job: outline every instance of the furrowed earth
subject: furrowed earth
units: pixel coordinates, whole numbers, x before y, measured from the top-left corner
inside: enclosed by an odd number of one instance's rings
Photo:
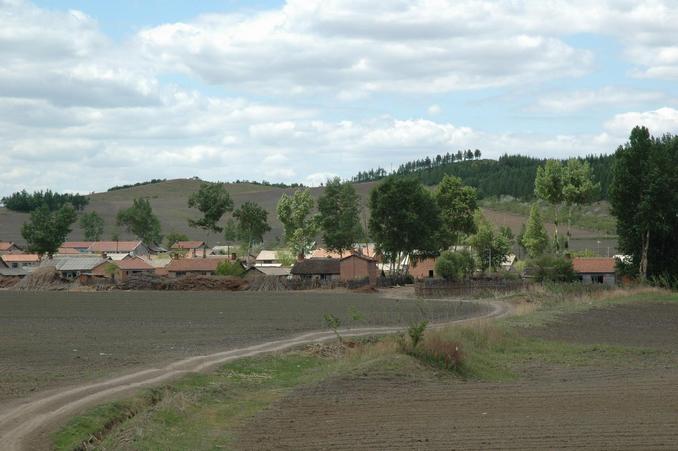
[[[376,294],[361,294],[333,291],[271,293],[223,292],[28,292],[0,291],[0,402],[26,397],[36,392],[116,375],[197,355],[201,355],[292,336],[306,331],[328,330],[322,319],[325,313],[334,314],[342,320],[342,327],[355,327],[403,325],[421,317],[419,306],[415,300],[385,299]],[[436,321],[446,321],[471,316],[480,312],[484,307],[468,303],[447,303],[434,301],[421,303],[429,319]]]
[[[603,356],[594,364],[548,364],[538,361],[524,362],[512,369],[519,375],[516,380],[504,382],[463,381],[443,374],[412,360],[402,362],[393,369],[381,365],[342,375],[294,391],[256,415],[238,433],[237,449],[518,449],[676,449],[678,445],[678,361],[678,303],[640,302],[566,315],[543,327],[525,329],[522,333],[532,338],[576,344],[604,343],[635,348],[620,358],[608,359]],[[592,346],[585,352],[605,354],[605,349]]]

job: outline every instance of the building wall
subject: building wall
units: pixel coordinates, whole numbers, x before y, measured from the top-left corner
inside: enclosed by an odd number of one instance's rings
[[[417,262],[416,265],[411,264],[408,268],[408,273],[416,279],[422,279],[432,277],[435,275],[435,258],[428,258]]]
[[[615,274],[593,274],[583,273],[580,274],[583,284],[597,284],[601,283],[610,286],[616,285],[616,278]]]
[[[340,280],[346,280],[363,279],[368,278],[371,284],[376,284],[378,270],[375,262],[366,260],[358,257],[350,257],[340,261]]]

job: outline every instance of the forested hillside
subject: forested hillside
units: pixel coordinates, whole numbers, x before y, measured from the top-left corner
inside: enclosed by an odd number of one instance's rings
[[[446,174],[460,177],[466,184],[477,188],[480,198],[494,196],[507,195],[526,200],[532,199],[534,195],[534,183],[537,167],[544,164],[546,160],[520,155],[509,156],[505,155],[496,160],[484,159],[457,159],[454,154],[446,154],[413,161],[402,164],[397,170],[390,173],[381,168],[360,173],[353,178],[353,182],[361,182],[374,181],[393,175],[416,175],[425,185],[437,185]],[[596,200],[606,200],[611,179],[611,170],[612,156],[602,155],[600,156],[588,156],[584,158],[591,165],[595,181],[600,182],[601,188]]]

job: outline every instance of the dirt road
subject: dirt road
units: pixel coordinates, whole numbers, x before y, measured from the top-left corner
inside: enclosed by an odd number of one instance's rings
[[[140,388],[159,384],[191,372],[206,371],[228,361],[259,354],[284,350],[304,344],[334,339],[334,332],[321,331],[302,334],[290,338],[277,340],[212,354],[186,358],[160,368],[151,368],[108,380],[50,392],[41,394],[27,400],[11,403],[0,408],[0,444],[2,449],[6,451],[46,449],[49,443],[49,435],[55,428],[80,411],[103,402],[123,397]],[[366,327],[341,331],[344,336],[357,336],[393,333],[403,329],[399,327]],[[508,306],[499,302],[490,302],[491,311],[475,317],[452,321],[451,324],[502,316],[508,314]]]

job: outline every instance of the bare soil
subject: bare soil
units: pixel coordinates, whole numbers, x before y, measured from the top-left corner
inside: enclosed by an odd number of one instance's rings
[[[267,293],[201,292],[24,292],[0,291],[0,402],[23,397],[36,392],[127,372],[192,356],[217,352],[291,336],[308,331],[327,329],[322,320],[324,313],[331,313],[342,319],[342,327],[392,326],[405,324],[421,315],[414,300],[385,299],[378,294],[360,294],[328,291]],[[425,304],[427,313],[432,321],[444,321],[472,316],[483,308],[467,303],[443,303],[433,301]],[[364,320],[352,321],[350,312],[360,312]]]
[[[254,417],[240,432],[238,448],[243,449],[526,449],[676,449],[678,445],[678,367],[645,360],[624,362],[614,367],[594,368],[527,365],[518,381],[499,383],[465,382],[424,367],[410,359],[397,373],[389,369],[370,368],[359,373],[327,380],[318,385],[299,389]],[[678,352],[678,304],[644,303],[620,306],[568,315],[555,324],[527,332],[532,336],[585,343],[603,343],[654,347],[670,352]]]

